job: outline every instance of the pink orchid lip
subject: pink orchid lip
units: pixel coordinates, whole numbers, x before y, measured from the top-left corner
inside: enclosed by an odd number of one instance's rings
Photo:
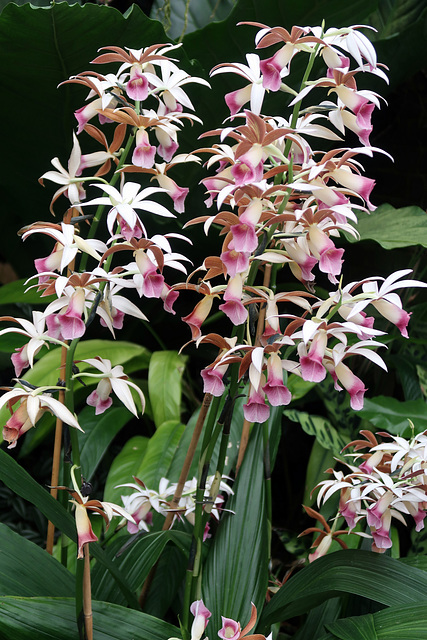
[[[203,322],[209,314],[212,306],[213,300],[213,295],[207,295],[200,301],[199,301],[193,311],[188,315],[182,318],[183,321],[187,323],[190,327],[192,332],[192,339],[195,340],[201,336],[201,332],[200,328]]]
[[[86,508],[83,504],[77,504],[76,502],[75,509],[76,509],[75,513],[76,525],[78,536],[78,558],[83,558],[83,547],[86,543],[98,541],[98,538],[93,532]]]
[[[251,386],[248,402],[243,405],[244,417],[250,422],[257,422],[261,424],[267,420],[270,414],[270,410],[264,399],[264,394],[256,390]]]
[[[225,101],[230,111],[231,116],[235,115],[240,111],[244,104],[250,101],[251,91],[251,84],[245,87],[232,92],[225,95]]]
[[[126,86],[126,91],[129,97],[135,100],[142,101],[146,99],[148,95],[148,81],[146,77],[143,73],[141,67],[138,65],[133,66],[131,71],[130,78]]]

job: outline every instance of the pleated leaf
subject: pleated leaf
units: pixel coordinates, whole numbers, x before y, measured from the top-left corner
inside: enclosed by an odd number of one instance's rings
[[[75,604],[73,599],[57,598],[27,598],[3,597],[0,609],[0,632],[2,640],[79,640],[75,619]],[[92,601],[94,637],[97,640],[164,640],[180,634],[179,629],[168,623],[138,611],[134,611],[124,607],[109,603]]]
[[[77,536],[74,518],[63,508],[61,504],[50,495],[47,490],[42,487],[9,455],[0,449],[0,480],[18,495],[29,501],[41,511],[45,517],[73,541],[77,542]],[[91,555],[104,564],[115,578],[118,587],[124,594],[129,605],[138,609],[138,602],[133,593],[129,590],[126,579],[106,556],[99,544],[91,543]]]
[[[427,613],[425,604],[418,604],[405,607],[393,607],[371,614],[343,619],[326,625],[331,634],[330,638],[342,640],[427,640]]]
[[[105,553],[108,559],[126,576],[129,587],[135,591],[140,589],[152,566],[156,563],[165,547],[169,542],[173,542],[183,553],[188,552],[190,545],[190,536],[184,532],[172,531],[162,531],[158,532],[142,534],[136,541],[126,549],[122,546],[130,539],[126,536],[122,536],[107,548]],[[125,605],[126,601],[123,595],[118,591],[114,580],[104,567],[96,564],[92,573],[92,581],[93,597],[98,599]]]
[[[93,407],[86,407],[79,415],[79,423],[84,431],[79,437],[82,473],[86,480],[90,481],[103,457],[115,437],[119,432],[134,416],[124,407],[112,407],[101,415],[96,416]]]
[[[179,420],[181,413],[181,382],[185,364],[185,358],[174,351],[158,351],[153,353],[149,366],[148,383],[149,395],[155,424],[157,428],[164,422],[170,420]]]
[[[268,630],[273,623],[304,613],[325,600],[343,593],[356,594],[388,606],[400,606],[422,602],[427,603],[427,572],[408,566],[401,562],[392,558],[371,552],[358,550],[348,550],[337,552],[320,558],[294,576],[277,592],[266,606],[258,629]]]
[[[163,477],[169,477],[169,469],[178,444],[184,431],[185,426],[177,420],[170,420],[160,425],[155,434],[150,438],[145,455],[140,465],[134,472],[136,476],[142,480],[150,488],[158,489],[159,480]]]
[[[71,573],[44,550],[32,542],[16,533],[4,524],[0,524],[0,595],[10,595],[27,597],[34,596],[67,596],[71,597],[74,593],[74,577]]]
[[[252,601],[260,612],[266,595],[268,558],[269,554],[263,458],[263,445],[262,428],[256,426],[253,430],[243,463],[234,486],[235,493],[227,503],[226,507],[235,513],[224,514],[203,571],[202,584],[204,602],[213,614],[209,624],[209,637],[216,637],[217,630],[221,627],[221,615],[240,621],[243,627],[249,620]]]

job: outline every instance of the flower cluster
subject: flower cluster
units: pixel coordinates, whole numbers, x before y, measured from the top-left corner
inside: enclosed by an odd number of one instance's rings
[[[264,422],[270,414],[269,406],[287,405],[292,399],[285,380],[292,373],[310,382],[320,382],[330,373],[338,390],[347,390],[352,408],[358,411],[363,405],[365,385],[348,366],[346,359],[356,355],[364,357],[385,369],[385,362],[372,350],[384,345],[376,339],[384,333],[373,327],[375,317],[367,316],[365,310],[368,306],[398,327],[406,338],[409,318],[395,290],[401,287],[426,285],[414,280],[401,280],[410,270],[397,271],[386,279],[375,277],[343,286],[340,281],[344,250],[335,246],[335,240],[343,231],[358,236],[352,223],[357,223],[356,211],[370,212],[376,209],[369,200],[375,181],[364,176],[359,157],[382,151],[370,146],[371,113],[379,104],[378,96],[370,91],[357,89],[357,74],[371,73],[387,80],[384,70],[377,62],[373,46],[356,26],[343,29],[293,28],[290,34],[285,28],[249,23],[260,28],[255,39],[258,49],[281,45],[271,57],[263,60],[256,54],[247,54],[247,64],[225,63],[214,67],[212,75],[232,73],[244,78],[246,85],[225,97],[233,123],[202,135],[219,137],[219,143],[199,149],[198,153],[208,154],[207,168],[217,168],[214,175],[203,180],[208,193],[207,207],[216,205],[218,212],[193,219],[188,224],[203,223],[206,235],[214,227],[219,227],[224,238],[220,255],[207,257],[199,271],[206,272],[201,283],[184,285],[203,296],[192,312],[182,319],[190,326],[195,343],[210,342],[218,347],[219,355],[202,373],[205,392],[218,396],[224,391],[223,377],[231,364],[239,363],[239,379],[247,376],[250,382],[247,402],[244,406],[245,418],[251,422]],[[308,68],[316,57],[321,57],[326,67],[325,76],[313,81],[304,80],[300,91],[296,91],[282,81],[289,76],[295,55],[309,55]],[[232,338],[211,334],[203,336],[201,327],[211,311],[215,298],[223,298],[219,308],[236,327]],[[289,106],[294,108],[287,121],[282,115],[266,115],[268,93],[281,92],[294,96]],[[314,294],[315,268],[335,287],[325,301]],[[300,285],[295,292],[279,284],[278,272],[287,266]],[[311,97],[313,88],[325,88],[330,99],[301,109],[301,103]],[[342,137],[348,130],[359,137],[359,146],[352,148],[342,145]],[[320,139],[341,144],[336,148],[325,152],[317,149]],[[257,330],[253,328],[258,306],[261,310]],[[264,273],[262,284],[255,284],[258,270]],[[312,148],[308,139],[315,137],[317,151]],[[225,284],[211,282],[219,277]]]
[[[333,479],[320,482],[317,502],[319,506],[339,490],[339,515],[344,517],[350,531],[335,532],[336,535],[351,532],[359,522],[365,521],[370,534],[357,533],[373,539],[372,550],[380,553],[391,547],[390,529],[392,517],[407,525],[405,516],[411,516],[415,523],[415,530],[419,531],[424,528],[424,519],[427,513],[426,477],[427,457],[427,432],[420,433],[409,439],[384,433],[379,434],[387,439],[380,443],[370,431],[360,431],[365,439],[353,441],[347,447],[353,446],[356,452],[348,455],[356,459],[364,459],[358,465],[348,464],[349,473],[329,469],[328,473],[333,473]],[[326,554],[335,533],[328,528],[326,535],[322,533],[316,556]],[[357,452],[367,448],[368,452],[361,454]],[[314,512],[309,514],[316,518],[319,514]],[[313,530],[307,530],[303,533],[308,533]]]
[[[134,493],[122,496],[122,500],[126,510],[133,515],[134,523],[128,522],[127,527],[130,534],[141,530],[148,531],[152,520],[152,509],[164,516],[171,510],[170,503],[177,487],[177,483],[169,483],[168,478],[161,478],[158,491],[150,489],[139,479],[135,477],[135,483],[130,483],[119,486],[135,489]],[[217,487],[214,476],[209,476],[206,481],[203,499],[205,503],[205,508],[219,521],[219,513],[225,500],[221,492],[231,496],[233,492],[231,487],[222,479]],[[196,506],[197,479],[188,480],[184,485],[181,497],[176,508],[172,509],[178,517],[185,517],[190,523],[194,525],[194,513]],[[208,525],[204,535],[204,539],[210,536]]]
[[[40,179],[41,184],[50,181],[59,186],[52,199],[50,209],[66,198],[67,206],[62,222],[36,222],[21,230],[23,240],[42,234],[55,241],[51,254],[35,259],[36,284],[32,284],[43,296],[55,296],[43,311],[34,311],[32,319],[5,317],[0,319],[15,324],[1,331],[0,336],[13,331],[29,339],[11,358],[17,377],[28,367],[33,367],[35,358],[42,347],[53,344],[68,348],[68,342],[84,337],[88,326],[95,318],[114,335],[123,327],[125,315],[148,321],[140,306],[129,300],[128,293],[140,298],[156,298],[162,301],[164,311],[174,314],[173,305],[179,294],[166,281],[165,267],[186,274],[186,256],[173,250],[171,242],[188,240],[183,234],[171,232],[149,236],[150,216],[174,219],[177,215],[155,198],[169,198],[176,213],[182,212],[188,189],[177,184],[171,176],[174,166],[187,162],[200,162],[197,156],[177,153],[181,128],[184,120],[201,121],[183,111],[195,109],[184,88],[191,82],[209,86],[206,80],[191,76],[179,68],[168,54],[180,45],[154,45],[140,50],[109,47],[94,60],[94,64],[119,63],[117,74],[110,73],[84,72],[65,81],[84,85],[89,89],[88,104],[75,112],[78,126],[67,168],[56,158],[52,159],[53,170],[45,172]],[[94,357],[84,361],[95,369],[96,373],[84,371],[78,376],[98,378],[99,383],[87,400],[99,415],[111,405],[110,392],[114,392],[131,412],[138,415],[130,388],[138,394],[144,411],[145,402],[142,392],[125,374],[121,366],[112,366],[110,360]],[[17,437],[36,422],[32,412],[30,424],[26,427],[25,404],[23,400],[21,406],[5,427],[9,442],[14,446]],[[139,182],[125,181],[125,172],[146,173],[146,181],[155,180],[158,186],[142,186]],[[88,154],[82,153],[80,139],[86,134],[102,149]],[[110,237],[106,243],[94,237],[104,208],[106,229]],[[91,122],[97,116],[101,124],[110,123],[111,143],[102,131]],[[113,267],[111,262],[131,251],[131,260]],[[101,190],[100,196],[87,199],[87,185],[95,192],[96,188]],[[115,171],[109,183],[103,178],[113,167]],[[90,259],[95,263],[92,269],[85,268]],[[131,164],[125,164],[133,147]],[[123,149],[126,134],[129,142]]]

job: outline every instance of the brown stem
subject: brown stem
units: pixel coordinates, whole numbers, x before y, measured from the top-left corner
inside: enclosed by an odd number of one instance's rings
[[[236,477],[243,461],[249,438],[251,423],[245,419],[244,419],[241,436],[239,450],[238,458],[236,466]],[[266,306],[265,302],[260,309],[258,319],[255,340],[255,346],[259,346],[261,337],[264,331],[265,325]],[[271,264],[267,264],[264,269],[263,286],[268,287],[270,283],[271,273]]]
[[[50,488],[50,493],[53,498],[57,500],[57,487],[59,483],[59,472],[61,455],[63,423],[61,419],[57,417],[56,421],[54,445]],[[51,556],[53,552],[55,525],[50,521],[48,523],[46,545],[46,550]],[[66,365],[67,351],[67,347],[62,347],[61,354],[60,377],[63,379]],[[64,223],[70,223],[74,210],[73,208],[68,209],[63,218]],[[58,401],[65,405],[65,391],[60,391],[58,395]],[[76,264],[74,259],[67,268],[67,275],[70,276]]]
[[[203,399],[200,412],[195,426],[191,440],[184,462],[173,498],[170,504],[171,509],[168,513],[163,524],[162,530],[168,530],[173,522],[174,514],[173,510],[177,508],[183,491],[194,456],[196,449],[213,396],[207,392]],[[146,599],[157,568],[157,563],[151,569],[143,585],[139,598],[139,603],[142,609]]]
[[[86,640],[93,640],[93,620],[92,605],[91,586],[90,563],[90,559],[89,544],[84,544],[84,562],[83,585],[83,610]]]
[[[61,453],[62,443],[62,436],[63,424],[61,419],[57,417],[56,421],[54,445],[50,489],[50,493],[54,499],[57,499],[57,487],[59,483],[59,473]],[[48,521],[46,548],[47,551],[51,556],[53,551],[55,526],[51,521]],[[60,370],[62,373],[65,369],[67,351],[66,347],[62,347],[61,354],[61,366]],[[58,399],[63,405],[65,401],[65,391],[61,390],[58,395]]]

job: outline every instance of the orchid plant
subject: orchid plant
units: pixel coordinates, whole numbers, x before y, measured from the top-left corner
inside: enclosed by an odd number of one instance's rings
[[[202,132],[198,149],[183,148],[182,134],[189,125],[203,126],[192,97],[195,85],[208,92],[208,80],[191,75],[179,67],[180,44],[156,44],[138,49],[104,46],[92,62],[95,66],[64,81],[88,89],[87,102],[74,113],[77,123],[67,170],[56,157],[39,182],[58,186],[49,205],[52,213],[65,209],[62,220],[32,223],[20,232],[28,245],[41,233],[54,242],[50,255],[35,259],[35,273],[26,284],[49,300],[43,311],[34,311],[32,320],[4,315],[0,320],[9,324],[0,335],[16,333],[29,340],[11,356],[18,385],[7,389],[0,402],[11,411],[2,433],[11,450],[46,411],[57,417],[57,436],[51,477],[52,496],[60,489],[70,492],[76,520],[78,559],[85,558],[79,584],[87,639],[93,638],[89,547],[101,537],[93,532],[88,512],[100,514],[108,525],[114,514],[122,519],[116,530],[105,535],[110,548],[123,554],[148,540],[161,540],[146,571],[129,589],[144,607],[165,543],[172,540],[188,557],[179,606],[182,640],[201,640],[214,607],[213,633],[224,639],[270,640],[272,636],[265,620],[253,634],[259,609],[267,592],[265,567],[248,600],[232,609],[218,586],[217,602],[213,603],[217,551],[235,528],[245,529],[243,509],[247,509],[250,484],[249,462],[261,452],[269,471],[275,416],[294,400],[296,380],[317,385],[330,377],[337,392],[347,392],[352,410],[363,409],[366,384],[355,372],[360,361],[388,370],[378,349],[387,349],[383,318],[407,339],[409,319],[398,291],[427,285],[411,276],[411,269],[399,269],[387,277],[371,276],[344,284],[342,235],[357,237],[357,213],[375,214],[373,179],[364,175],[363,160],[387,151],[371,146],[372,114],[381,104],[381,95],[359,86],[370,73],[387,83],[386,67],[377,62],[376,51],[360,26],[342,28],[269,26],[251,21],[239,28],[254,29],[256,53],[247,53],[245,62],[223,62],[212,68],[211,77],[231,74],[238,88],[224,97],[230,115],[217,128]],[[136,419],[147,406],[144,390],[118,362],[94,352],[87,357],[76,356],[79,343],[90,334],[92,323],[115,340],[130,316],[146,324],[154,307],[174,316],[177,297],[188,312],[181,319],[189,329],[187,346],[216,350],[212,360],[201,370],[204,398],[181,456],[182,465],[175,478],[158,477],[156,486],[136,475],[118,484],[124,506],[87,497],[79,478],[86,474],[78,432],[84,428],[75,411],[83,386],[97,383],[85,399],[96,417],[108,415],[115,395]],[[360,466],[347,465],[351,473],[333,470],[334,479],[319,483],[318,506],[340,490],[339,512],[331,529],[323,516],[307,506],[307,512],[325,525],[323,530],[313,527],[303,533],[320,532],[311,560],[327,553],[332,541],[347,532],[335,529],[341,515],[360,537],[372,536],[374,552],[391,547],[390,520],[411,514],[420,530],[425,514],[425,434],[415,434],[409,442],[399,436],[381,445],[370,432],[364,431],[367,441],[355,441],[356,450],[371,445]],[[33,387],[21,374],[35,366],[38,357],[57,344],[62,356],[57,385]],[[189,189],[178,180],[187,166],[205,170],[206,201],[182,223]],[[212,251],[200,264],[192,265],[191,236],[194,225],[202,225]],[[263,485],[265,550],[269,545],[272,517],[270,484]],[[292,78],[296,58],[305,58],[305,72],[297,89]],[[244,396],[236,449],[229,431]],[[62,424],[72,427],[62,461],[60,457]],[[220,314],[230,329],[206,330]],[[54,552],[53,523],[46,548]],[[100,150],[82,154],[85,145]],[[370,533],[360,529],[364,518]]]

